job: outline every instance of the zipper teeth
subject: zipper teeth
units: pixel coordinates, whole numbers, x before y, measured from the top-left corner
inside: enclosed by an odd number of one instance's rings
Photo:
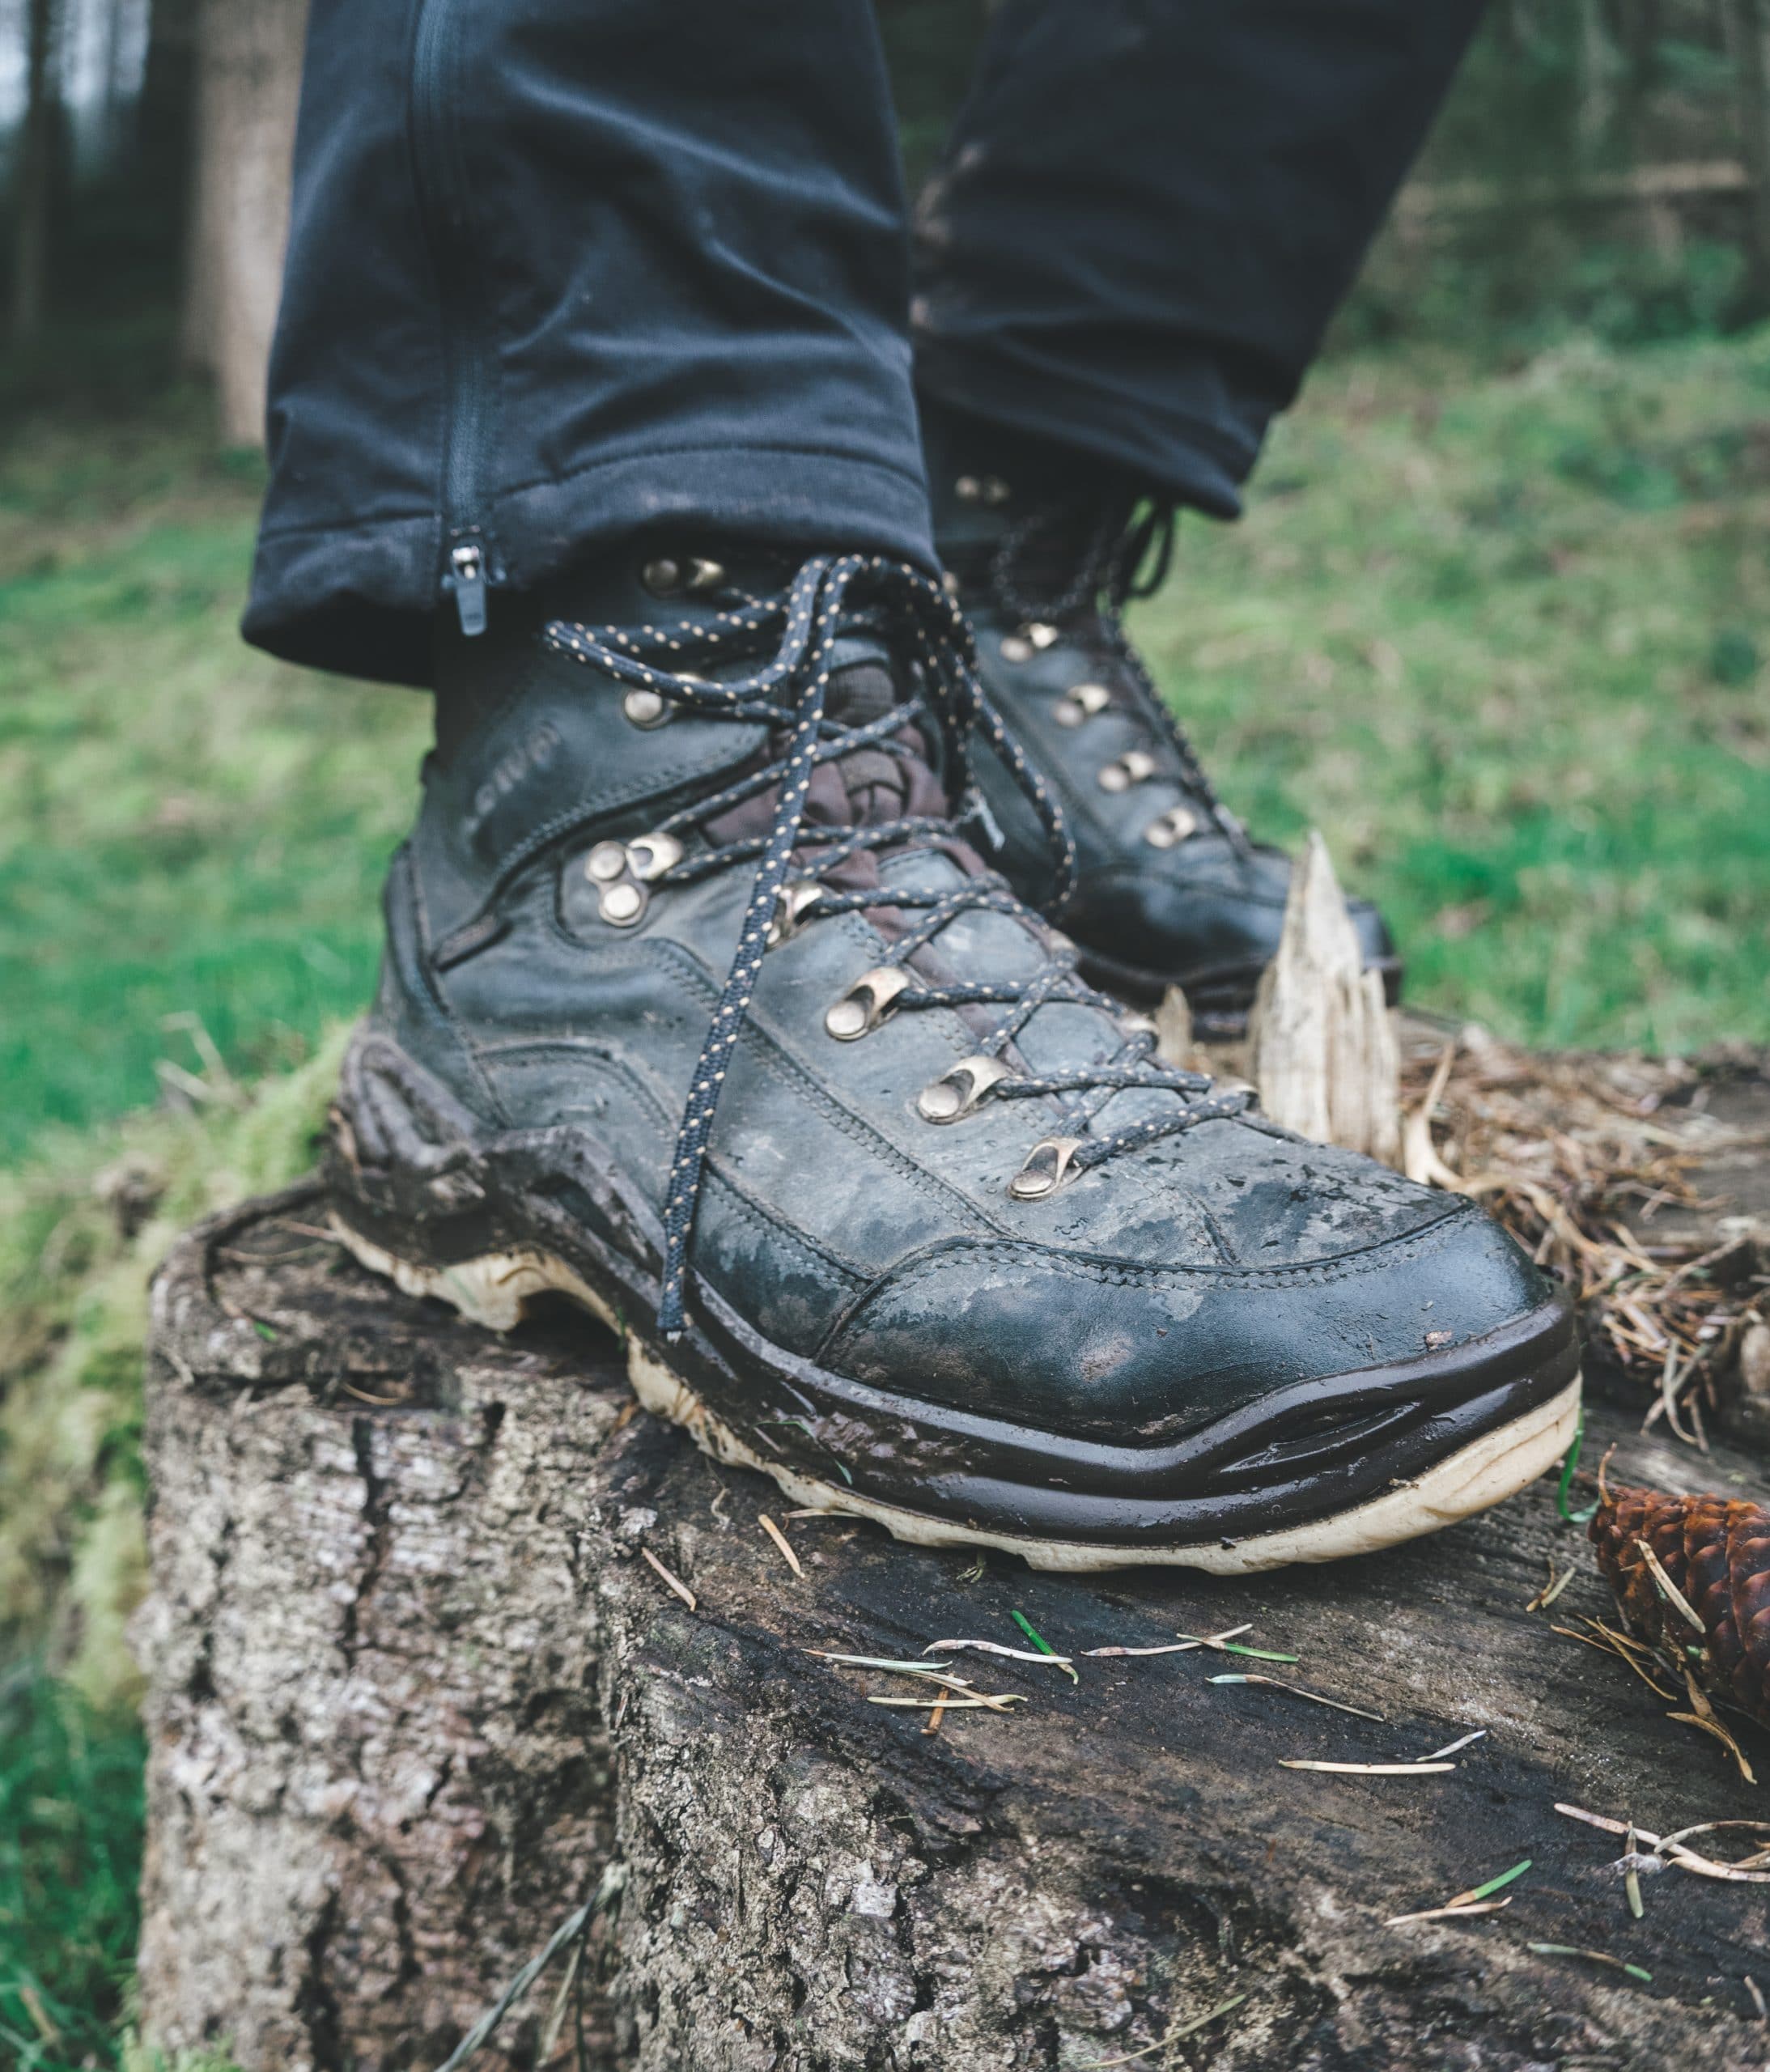
[[[423,0],[414,35],[410,87],[411,137],[418,196],[436,279],[439,307],[445,396],[440,587],[452,588],[455,549],[466,537],[485,541],[479,507],[480,464],[489,383],[484,338],[476,321],[475,268],[469,242],[469,189],[455,125],[455,70],[452,61],[453,0]],[[490,554],[483,556],[485,577],[490,580]]]

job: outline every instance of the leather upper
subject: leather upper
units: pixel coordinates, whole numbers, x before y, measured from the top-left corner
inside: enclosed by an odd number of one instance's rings
[[[1283,1382],[1418,1357],[1425,1345],[1476,1339],[1543,1301],[1547,1284],[1483,1213],[1349,1153],[1300,1141],[1257,1116],[1214,1121],[1111,1158],[1039,1200],[1017,1199],[1008,1187],[1036,1140],[1066,1127],[1055,1099],[986,1100],[963,1121],[931,1123],[917,1109],[920,1090],[977,1048],[979,1008],[899,1010],[857,1042],[830,1036],[825,1013],[889,948],[890,887],[953,882],[978,865],[957,842],[888,853],[877,864],[885,911],[814,919],[766,953],[718,1112],[691,1255],[694,1272],[772,1344],[877,1387],[1089,1436],[1186,1429]],[[682,715],[647,730],[626,717],[622,686],[542,646],[533,618],[444,652],[439,749],[427,762],[420,820],[388,884],[389,947],[376,1019],[495,1135],[567,1127],[658,1210],[699,1050],[732,958],[752,874],[744,863],[656,891],[635,926],[603,919],[586,862],[596,843],[638,837],[686,796],[704,795],[760,750],[758,726]],[[968,911],[915,961],[974,979],[1035,969],[1046,938],[1035,917]],[[1018,1046],[1025,1068],[1037,1073],[1111,1052],[1120,1034],[1105,1009],[1055,1004],[1035,1013]],[[1110,1096],[1093,1126],[1110,1128],[1175,1097],[1140,1089]],[[642,607],[618,577],[593,598],[605,616]]]

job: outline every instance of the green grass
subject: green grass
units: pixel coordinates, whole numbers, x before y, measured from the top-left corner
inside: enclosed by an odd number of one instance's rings
[[[256,514],[257,467],[205,456],[201,401],[175,391],[100,418],[39,410],[0,452],[0,1655],[36,1665],[0,1687],[0,2065],[161,2066],[121,2042],[139,1828],[139,1744],[124,1624],[142,1586],[139,1367],[148,1275],[176,1229],[201,1213],[303,1169],[335,1068],[340,1029],[371,983],[381,868],[409,814],[427,716],[415,698],[286,671],[243,648],[235,634]],[[1770,1037],[1770,333],[1619,353],[1581,345],[1494,375],[1443,355],[1353,359],[1327,367],[1276,439],[1242,527],[1185,526],[1178,576],[1138,621],[1164,685],[1255,831],[1291,840],[1311,822],[1325,829],[1346,878],[1382,899],[1403,939],[1416,998],[1532,1041],[1683,1047],[1728,1036]]]
[[[1686,1048],[1725,1038],[1770,1038],[1770,328],[1746,337],[1612,354],[1586,344],[1475,382],[1454,362],[1359,361],[1326,370],[1276,438],[1241,528],[1186,527],[1178,577],[1140,624],[1164,683],[1201,740],[1229,796],[1261,832],[1291,841],[1312,822],[1326,832],[1344,877],[1381,900],[1408,956],[1412,997],[1532,1042]]]
[[[1312,821],[1326,831],[1344,874],[1382,899],[1403,938],[1416,999],[1530,1041],[1687,1047],[1720,1037],[1770,1034],[1764,936],[1770,894],[1770,568],[1761,550],[1770,486],[1770,333],[1620,352],[1567,347],[1507,376],[1475,376],[1449,357],[1356,359],[1325,371],[1276,439],[1242,527],[1185,526],[1179,575],[1140,622],[1163,681],[1256,831],[1291,840]],[[155,1099],[163,1063],[195,1068],[195,1024],[247,1075],[299,1060],[325,1020],[353,1010],[372,980],[380,871],[410,813],[426,716],[417,698],[286,670],[244,648],[234,631],[250,555],[256,470],[202,458],[194,400],[177,393],[102,431],[40,412],[0,464],[0,1160],[15,1157],[48,1124],[83,1126]]]
[[[0,1684],[0,2061],[24,2072],[65,2072],[111,2058],[134,1966],[142,1798],[141,1729],[130,1717],[95,1712],[72,1692],[25,1667]]]
[[[281,667],[244,648],[236,631],[250,556],[258,471],[202,458],[195,401],[174,394],[155,417],[104,431],[43,418],[0,457],[0,1076],[9,1096],[0,1114],[0,1161],[50,1123],[83,1126],[155,1099],[159,1060],[194,1069],[192,1017],[238,1070],[252,1073],[298,1061],[322,1023],[359,1004],[374,977],[379,877],[410,813],[427,714],[413,695],[326,681]]]

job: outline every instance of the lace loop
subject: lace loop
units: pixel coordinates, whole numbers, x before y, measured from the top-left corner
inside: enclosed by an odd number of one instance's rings
[[[1065,894],[1074,877],[1074,851],[1059,809],[1012,740],[978,682],[968,628],[944,590],[915,570],[872,556],[818,556],[804,563],[782,600],[745,597],[703,621],[631,629],[552,622],[544,637],[558,652],[697,715],[766,723],[775,740],[764,763],[660,823],[643,841],[662,866],[647,873],[652,892],[754,859],[756,866],[734,955],[694,1071],[667,1184],[658,1326],[667,1340],[681,1336],[690,1242],[718,1102],[768,948],[784,937],[780,916],[790,911],[796,931],[830,915],[889,907],[915,918],[861,983],[872,982],[864,1008],[831,1033],[863,1037],[878,1019],[877,997],[900,1009],[995,1005],[1006,1010],[980,1051],[997,1059],[1040,1006],[1061,1000],[1116,1013],[1118,1006],[1080,978],[1072,949],[1049,954],[1035,977],[945,983],[909,965],[961,912],[989,911],[1034,920],[998,874],[985,871],[951,887],[835,887],[828,875],[859,852],[949,841],[977,801],[967,752],[974,732],[988,738],[1014,771],[1055,851]],[[1147,1029],[1136,1028],[1099,1064],[1034,1076],[1006,1072],[987,1089],[991,1098],[1047,1097],[1080,1129],[1115,1094],[1135,1088],[1180,1096],[1174,1112],[1098,1139],[1085,1136],[1065,1170],[1085,1170],[1113,1153],[1245,1106],[1245,1094],[1201,1102],[1210,1081],[1161,1064]],[[941,737],[951,817],[918,814],[838,827],[804,821],[815,771],[864,749],[915,758],[901,737],[919,715],[932,717]],[[922,694],[862,724],[850,724],[827,711],[838,638],[858,631],[909,640]],[[739,655],[774,636],[774,656],[750,674],[713,681],[660,664],[688,648]],[[691,848],[683,838],[736,805],[773,791],[767,834]]]

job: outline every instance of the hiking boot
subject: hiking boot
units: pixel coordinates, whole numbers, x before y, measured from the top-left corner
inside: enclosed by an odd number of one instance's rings
[[[1148,1025],[1079,976],[1072,947],[980,861],[970,840],[965,749],[979,713],[962,623],[936,585],[906,569],[859,557],[814,558],[795,575],[734,555],[657,552],[596,571],[439,649],[438,732],[416,830],[392,866],[380,997],[350,1049],[326,1162],[341,1232],[361,1260],[498,1328],[547,1291],[562,1290],[621,1331],[637,1394],[718,1456],[770,1474],[794,1501],[873,1518],[906,1540],[994,1545],[1052,1569],[1158,1561],[1231,1572],[1351,1553],[1433,1528],[1517,1489],[1566,1448],[1577,1404],[1577,1349],[1567,1301],[1474,1204],[1276,1128],[1237,1091],[1160,1063]],[[1027,809],[1058,830],[1035,780]]]
[[[1283,851],[1253,843],[1221,800],[1119,622],[1123,603],[1160,586],[1171,553],[1173,511],[1140,507],[1135,489],[1068,475],[995,473],[986,463],[1006,453],[938,437],[930,441],[938,546],[975,634],[983,682],[1017,745],[1059,800],[1077,851],[1075,889],[1059,908],[1047,847],[1009,767],[985,749],[978,774],[1000,843],[992,859],[1023,897],[1056,918],[1078,945],[1085,975],[1135,1004],[1154,1005],[1170,983],[1185,991],[1199,1034],[1220,1040],[1241,1035],[1261,971],[1276,953],[1292,865]],[[1382,918],[1368,902],[1348,902],[1368,967],[1382,972],[1390,1001],[1399,997],[1402,969]]]

